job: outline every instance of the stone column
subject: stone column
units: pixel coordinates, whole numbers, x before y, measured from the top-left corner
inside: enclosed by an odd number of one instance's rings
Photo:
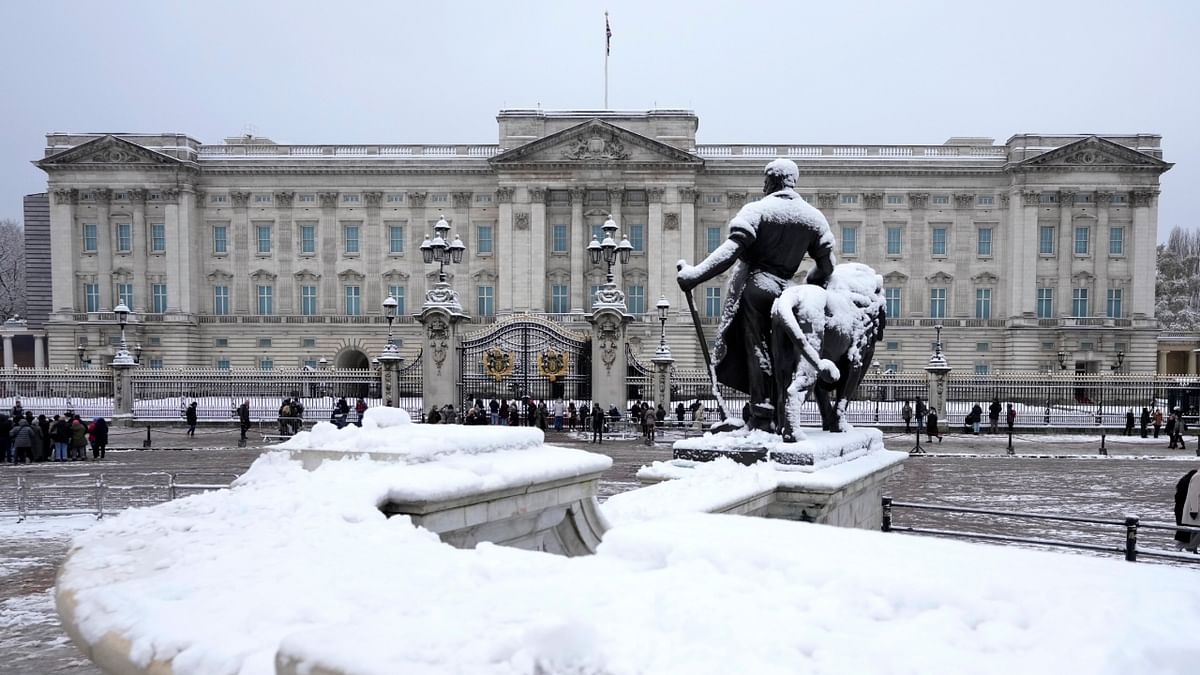
[[[1197,353],[1193,350],[1189,350],[1187,353],[1187,374],[1197,374]],[[10,367],[12,366],[7,365],[8,359],[8,346],[6,342],[6,368]],[[6,340],[10,340],[10,338],[6,338]]]
[[[1150,270],[1155,268],[1157,233],[1157,214],[1155,200],[1159,193],[1157,189],[1133,190],[1130,195],[1131,205],[1133,209],[1133,232],[1129,233],[1128,242],[1132,247],[1132,258],[1129,267],[1136,270]],[[1131,309],[1138,315],[1146,316],[1150,315],[1154,306],[1155,288],[1154,276],[1134,275],[1132,296],[1129,300]]]
[[[452,242],[456,236],[463,239],[467,248],[464,252],[462,263],[456,266],[459,272],[454,278],[455,290],[464,298],[468,297],[473,274],[477,271],[476,267],[480,261],[476,256],[478,249],[476,238],[478,233],[473,232],[470,214],[470,209],[472,196],[472,192],[452,192],[451,197],[453,209],[451,216],[452,230],[449,238]]]
[[[46,338],[44,334],[34,335],[34,367],[40,369],[47,367],[45,348],[45,340]]]
[[[929,273],[931,254],[928,229],[926,221],[926,209],[929,199],[929,193],[919,192],[907,193],[907,199],[910,211],[909,235],[908,239],[911,249],[904,251],[904,257],[909,263],[909,279],[902,290],[909,307],[909,311],[928,317],[929,308],[929,288],[926,279]]]
[[[320,270],[321,278],[319,284],[319,304],[321,313],[325,315],[334,315],[342,313],[340,308],[338,279],[336,266],[338,257],[339,227],[336,216],[339,192],[322,192],[318,194],[321,211],[318,227]]]
[[[664,295],[666,291],[665,277],[665,268],[668,264],[673,268],[675,262],[666,250],[664,226],[664,208],[663,199],[665,191],[663,187],[649,187],[646,191],[648,198],[648,212],[647,233],[648,286],[646,293],[647,305],[650,300]]]
[[[469,318],[459,312],[443,307],[431,307],[427,305],[418,317],[423,327],[422,371],[423,381],[423,406],[426,412],[432,407],[452,404],[457,411],[462,405],[460,387],[460,357],[459,352],[462,324]]]
[[[670,415],[671,409],[671,370],[674,360],[664,338],[660,336],[660,343],[651,360],[655,368],[655,374],[653,391],[656,403],[661,405]]]
[[[5,369],[12,369],[15,365],[13,347],[13,335],[7,333],[3,335],[3,364]]]
[[[151,246],[145,215],[145,207],[146,191],[142,189],[130,189],[127,193],[132,206],[132,217],[134,300],[133,311],[139,314],[147,313],[151,305],[149,301],[150,289],[147,280],[148,257]]]
[[[187,227],[188,218],[184,215],[181,206],[184,196],[179,189],[172,188],[162,190],[161,194],[165,203],[164,207],[166,236],[169,243],[166,254],[167,284],[167,312],[174,313],[185,311],[185,297],[190,291],[190,283],[189,264],[191,256],[187,254],[186,243],[190,238],[190,233]]]
[[[114,287],[112,273],[113,249],[113,236],[110,223],[110,205],[112,193],[110,189],[104,188],[94,190],[97,214],[97,278],[100,294],[100,311],[110,311],[114,306]]]
[[[686,305],[683,295],[676,281],[676,262],[680,259],[690,260],[695,256],[696,246],[696,204],[700,195],[699,190],[693,187],[680,188],[679,247],[675,259],[663,259],[663,292],[672,306],[678,308],[679,315],[684,315]]]
[[[862,194],[864,210],[864,220],[860,242],[863,247],[858,254],[859,259],[869,259],[873,257],[877,259],[884,259],[886,255],[886,236],[883,230],[881,208],[885,194],[876,192]]]
[[[137,365],[133,363],[123,363],[114,360],[110,365],[113,379],[114,413],[112,423],[117,426],[131,426],[134,418],[133,411],[132,371]]]
[[[277,216],[275,225],[278,254],[278,281],[276,285],[274,302],[278,313],[285,315],[296,313],[295,279],[293,265],[297,258],[298,248],[293,244],[294,224],[294,191],[277,191],[272,195]]]
[[[203,287],[203,264],[195,246],[197,236],[203,236],[204,229],[196,224],[201,222],[200,210],[203,200],[203,193],[194,190],[194,186],[185,186],[179,190],[168,190],[166,194],[175,194],[174,205],[175,212],[177,237],[173,242],[169,237],[166,242],[168,250],[175,250],[180,264],[175,270],[175,282],[169,282],[168,294],[172,285],[178,287],[176,310],[184,314],[192,314],[199,313],[201,294],[198,290]],[[173,206],[168,205],[168,214]]]
[[[1057,247],[1057,274],[1058,278],[1056,294],[1059,298],[1058,305],[1060,316],[1070,316],[1072,293],[1072,269],[1074,258],[1072,222],[1072,215],[1074,192],[1070,191],[1058,191],[1059,205],[1059,235]],[[1095,315],[1095,298],[1091,298],[1089,315]]]
[[[573,187],[568,190],[571,207],[571,232],[569,240],[570,268],[570,304],[572,313],[582,313],[589,304],[587,301],[588,285],[585,275],[584,259],[586,255],[586,246],[591,242],[591,236],[583,217],[583,206],[585,195],[585,188]]]
[[[1040,203],[1040,192],[1030,190],[1018,192],[1013,192],[1010,201],[1010,219],[1013,224],[1014,236],[1013,246],[1014,264],[1012,268],[1010,297],[1014,305],[1013,315],[1035,316],[1036,310],[1037,263],[1039,256],[1038,210]],[[1061,306],[1062,301],[1060,297],[1057,303]]]
[[[50,225],[51,241],[55,243],[50,248],[52,263],[52,308],[54,312],[72,312],[75,308],[76,289],[74,275],[68,272],[73,270],[79,257],[81,234],[78,229],[75,217],[75,208],[78,197],[78,190],[71,188],[52,188],[53,202],[50,208]]]
[[[382,261],[386,253],[386,238],[382,222],[381,207],[384,193],[380,191],[367,191],[363,193],[366,211],[366,216],[363,233],[360,237],[359,250],[366,278],[364,282],[365,287],[362,291],[363,314],[375,314],[381,311],[381,305],[384,298],[382,279]]]
[[[234,314],[251,314],[252,302],[251,295],[253,291],[250,281],[250,259],[253,254],[252,247],[257,247],[250,235],[248,217],[249,192],[241,191],[231,191],[230,196],[233,208],[230,223],[231,233],[231,255],[233,263],[233,274],[234,282],[231,290]]]
[[[1096,192],[1095,197],[1097,216],[1097,230],[1094,234],[1093,251],[1093,259],[1097,300],[1100,304],[1098,315],[1107,317],[1107,292],[1109,288],[1109,205],[1111,201],[1112,192]]]
[[[613,404],[623,410],[626,406],[625,372],[626,327],[630,317],[622,311],[609,307],[596,307],[589,318],[592,328],[592,400],[606,409]]]
[[[515,253],[514,238],[513,207],[512,203],[514,188],[503,186],[497,189],[498,211],[498,227],[496,263],[499,280],[497,292],[496,305],[497,313],[511,313],[515,307],[514,280],[514,265],[513,261]]]
[[[528,189],[531,204],[530,233],[531,268],[530,272],[531,290],[529,303],[531,311],[544,312],[548,311],[546,299],[546,250],[547,246],[545,217],[546,211],[545,201],[546,191],[544,187],[532,187]]]
[[[381,397],[384,405],[392,407],[398,407],[399,375],[403,360],[395,346],[389,343],[378,358],[381,365]]]
[[[428,192],[422,191],[411,191],[406,194],[410,217],[408,221],[409,227],[413,232],[418,247],[414,247],[412,259],[415,267],[411,278],[412,282],[408,291],[414,298],[423,298],[429,286],[426,266],[423,261],[419,247],[420,243],[432,236],[432,230],[426,217],[425,206]]]

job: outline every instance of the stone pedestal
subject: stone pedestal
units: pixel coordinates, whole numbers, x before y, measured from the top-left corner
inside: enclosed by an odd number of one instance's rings
[[[399,388],[399,374],[403,361],[394,345],[389,343],[378,358],[381,366],[381,397],[385,405],[397,407]]]
[[[606,408],[613,405],[620,409],[626,409],[626,365],[625,361],[626,339],[626,327],[630,318],[625,312],[618,308],[607,306],[597,306],[589,320],[592,325],[592,400]]]
[[[466,315],[442,306],[426,306],[418,317],[423,327],[422,373],[423,377],[423,407],[427,410],[435,406],[439,407],[450,404],[457,408],[461,405],[459,349],[463,322],[470,319]]]
[[[110,365],[113,379],[113,389],[114,411],[112,421],[114,425],[123,426],[132,426],[134,418],[133,409],[132,372],[136,365],[131,359],[122,359],[120,350],[118,355]]]

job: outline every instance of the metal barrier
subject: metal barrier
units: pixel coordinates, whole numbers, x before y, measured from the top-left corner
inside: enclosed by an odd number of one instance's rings
[[[172,500],[196,492],[227,488],[239,474],[223,472],[143,472],[115,474],[62,473],[45,476],[15,476],[15,481],[0,483],[0,517],[16,517],[19,522],[31,516],[93,515],[101,519],[106,513],[137,506],[148,506]],[[198,482],[198,479],[230,477],[226,483]],[[132,479],[144,481],[151,476],[160,479],[153,482],[128,482]],[[43,477],[51,482],[42,482]]]
[[[894,501],[889,497],[883,497],[881,531],[886,532],[902,532],[952,538],[957,538],[1093,551],[1093,552],[1122,554],[1127,561],[1136,562],[1142,557],[1189,563],[1200,563],[1200,555],[1188,555],[1162,550],[1138,548],[1138,529],[1174,531],[1200,532],[1200,528],[1156,522],[1142,522],[1137,516],[1126,516],[1122,520],[996,510]],[[1023,537],[983,532],[972,532],[907,526],[897,527],[893,520],[893,511],[897,508],[903,508],[961,514],[968,514],[1104,526],[1121,527],[1123,539],[1121,546],[1093,544],[1032,537]]]

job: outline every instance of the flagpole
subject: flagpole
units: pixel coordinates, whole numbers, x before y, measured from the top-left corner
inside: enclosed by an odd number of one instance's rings
[[[606,34],[606,44],[604,66],[604,109],[608,110],[608,66],[610,47],[611,31],[609,26],[608,13],[606,10],[605,14]]]

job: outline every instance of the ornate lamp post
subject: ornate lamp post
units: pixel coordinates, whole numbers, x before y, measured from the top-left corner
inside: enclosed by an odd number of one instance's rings
[[[670,368],[673,362],[673,358],[665,337],[665,324],[669,316],[670,305],[665,296],[660,296],[660,300],[656,304],[657,313],[660,323],[660,341],[652,359],[656,372],[655,399],[665,409],[669,411],[671,401]]]
[[[394,406],[398,398],[399,384],[398,380],[399,366],[402,360],[398,349],[393,340],[393,323],[396,317],[398,305],[397,299],[389,295],[382,303],[384,314],[388,324],[388,333],[387,342],[382,352],[375,361],[382,366],[383,376],[383,397],[385,405]]]
[[[86,367],[90,365],[91,359],[87,358],[87,347],[81,340],[77,345],[78,362],[80,367]]]
[[[615,240],[619,235],[617,226],[610,215],[602,227],[605,236],[602,242],[594,238],[587,248],[588,254],[592,264],[597,265],[603,261],[607,266],[606,283],[596,293],[595,306],[609,306],[618,308],[623,312],[626,308],[624,294],[615,282],[613,267],[618,260],[622,265],[627,264],[633,247],[628,239],[623,237],[619,243]]]
[[[952,370],[943,352],[942,343],[940,336],[943,326],[935,326],[936,335],[933,352],[925,369],[928,375],[929,403],[929,408],[940,412],[944,419],[948,419],[948,415],[945,409],[947,399],[945,381],[947,374]],[[918,443],[912,452],[918,453],[922,452],[919,445],[919,429],[918,432]]]
[[[447,282],[445,264],[460,264],[466,247],[456,234],[452,242],[448,240],[450,226],[442,215],[434,227],[434,235],[432,239],[426,238],[420,246],[424,263],[429,264],[435,262],[439,264],[439,274],[438,281],[433,288],[427,291],[426,296],[425,307],[440,306],[449,308],[457,312],[462,312],[457,294]]]
[[[132,354],[128,351],[125,330],[129,315],[133,312],[122,302],[114,308],[114,313],[116,314],[121,331],[120,344],[119,348],[114,357],[113,362],[114,365],[124,365],[131,366],[137,364]]]

